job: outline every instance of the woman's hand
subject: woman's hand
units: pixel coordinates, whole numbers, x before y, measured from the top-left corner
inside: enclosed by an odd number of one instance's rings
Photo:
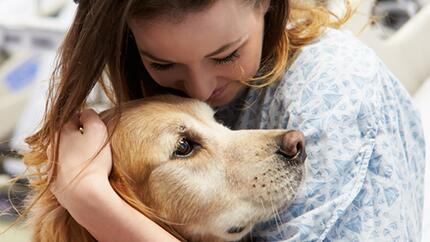
[[[64,125],[61,131],[58,158],[58,162],[55,179],[50,188],[57,199],[64,207],[68,208],[73,201],[79,202],[79,196],[84,197],[91,194],[84,194],[93,186],[100,183],[108,186],[108,177],[112,167],[112,159],[110,147],[109,143],[103,147],[107,140],[108,136],[107,128],[96,112],[91,109],[87,109],[78,114],[74,115],[73,118]],[[52,158],[52,150],[55,144],[51,144],[48,148],[48,158]]]
[[[108,177],[112,167],[112,157],[109,143],[103,147],[107,140],[108,136],[107,128],[95,111],[88,109],[74,116],[62,129],[60,138],[58,163],[55,178],[50,189],[62,206],[66,208],[75,220],[84,227],[99,241],[107,242],[122,241],[138,242],[143,241],[178,241],[176,238],[122,200],[109,184]],[[52,158],[52,150],[55,144],[48,147],[48,158]]]

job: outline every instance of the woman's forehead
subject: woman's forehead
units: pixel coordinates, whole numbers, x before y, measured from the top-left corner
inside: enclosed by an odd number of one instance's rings
[[[150,53],[160,59],[169,59],[170,62],[176,53],[181,56],[188,55],[192,53],[200,55],[207,55],[225,44],[242,40],[249,36],[257,22],[252,10],[254,8],[245,9],[242,5],[236,6],[235,1],[220,1],[210,8],[202,12],[187,14],[183,21],[176,23],[162,19],[149,21],[140,19],[131,20],[129,23],[137,44],[140,50],[146,53]]]
[[[130,18],[139,18],[149,20],[158,20],[160,19],[174,23],[178,23],[183,21],[185,16],[194,13],[194,14],[203,13],[207,10],[211,8],[215,5],[222,5],[228,3],[228,8],[235,7],[242,8],[252,6],[257,6],[256,2],[257,3],[262,2],[258,0],[230,0],[226,1],[214,0],[201,0],[197,1],[185,0],[157,0],[155,1],[137,1],[131,6],[131,10],[128,14]]]
[[[149,21],[141,19],[134,19],[129,21],[129,25],[135,37],[137,43],[140,49],[146,52],[153,53],[157,53],[157,57],[162,58],[162,53],[171,54],[173,48],[176,50],[184,50],[184,52],[195,52],[201,50],[207,54],[217,48],[230,42],[245,38],[253,29],[257,24],[257,20],[252,7],[247,8],[232,1],[219,1],[211,7],[200,12],[190,13],[185,16],[183,21],[176,23],[162,18]],[[207,46],[207,50],[203,48]]]

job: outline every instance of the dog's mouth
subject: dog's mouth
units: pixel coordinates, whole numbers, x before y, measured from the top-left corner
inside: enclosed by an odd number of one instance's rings
[[[257,201],[264,206],[269,206],[273,209],[268,212],[275,210],[282,210],[287,207],[291,203],[304,179],[305,168],[304,164],[307,156],[304,146],[298,145],[296,154],[288,154],[280,149],[276,150],[274,156],[274,164],[271,169],[265,171],[254,178],[255,185],[254,189],[261,190],[257,192]]]
[[[257,173],[249,177],[250,181],[251,197],[242,198],[252,202],[254,208],[252,218],[247,218],[242,220],[236,221],[237,223],[225,228],[225,235],[232,238],[243,236],[251,230],[254,225],[272,218],[277,211],[281,211],[288,207],[291,203],[296,195],[304,176],[304,165],[307,156],[303,145],[298,145],[295,154],[288,154],[281,149],[275,150],[269,158],[263,162],[269,165]]]

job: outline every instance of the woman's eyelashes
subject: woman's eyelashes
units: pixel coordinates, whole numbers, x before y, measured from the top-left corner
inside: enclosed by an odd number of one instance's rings
[[[233,62],[240,57],[240,56],[237,49],[236,50],[232,52],[232,53],[225,57],[220,59],[215,59],[213,60],[217,63],[216,64],[222,65],[220,64],[227,64]]]
[[[240,57],[238,50],[239,49],[237,49],[227,56],[223,58],[216,58],[212,59],[215,63],[216,65],[220,65],[232,63]],[[175,64],[173,63],[164,64],[153,62],[151,64],[150,62],[151,69],[152,68],[159,71],[168,70],[174,67]]]
[[[151,63],[150,64],[151,68],[152,68],[159,71],[167,70],[173,67],[174,64],[170,63],[171,64],[162,64],[153,62]]]

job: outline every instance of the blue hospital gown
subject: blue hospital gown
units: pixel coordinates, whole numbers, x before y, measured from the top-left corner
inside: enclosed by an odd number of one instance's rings
[[[352,35],[339,30],[329,29],[316,41],[302,49],[285,73],[283,79],[263,89],[250,89],[242,94],[229,105],[219,108],[217,116],[224,124],[234,129],[296,129],[304,131],[308,156],[306,163],[306,177],[294,201],[288,209],[280,212],[279,218],[258,224],[252,232],[253,241],[420,241],[423,200],[423,184],[425,165],[424,140],[419,116],[406,91],[372,50],[362,44]]]

